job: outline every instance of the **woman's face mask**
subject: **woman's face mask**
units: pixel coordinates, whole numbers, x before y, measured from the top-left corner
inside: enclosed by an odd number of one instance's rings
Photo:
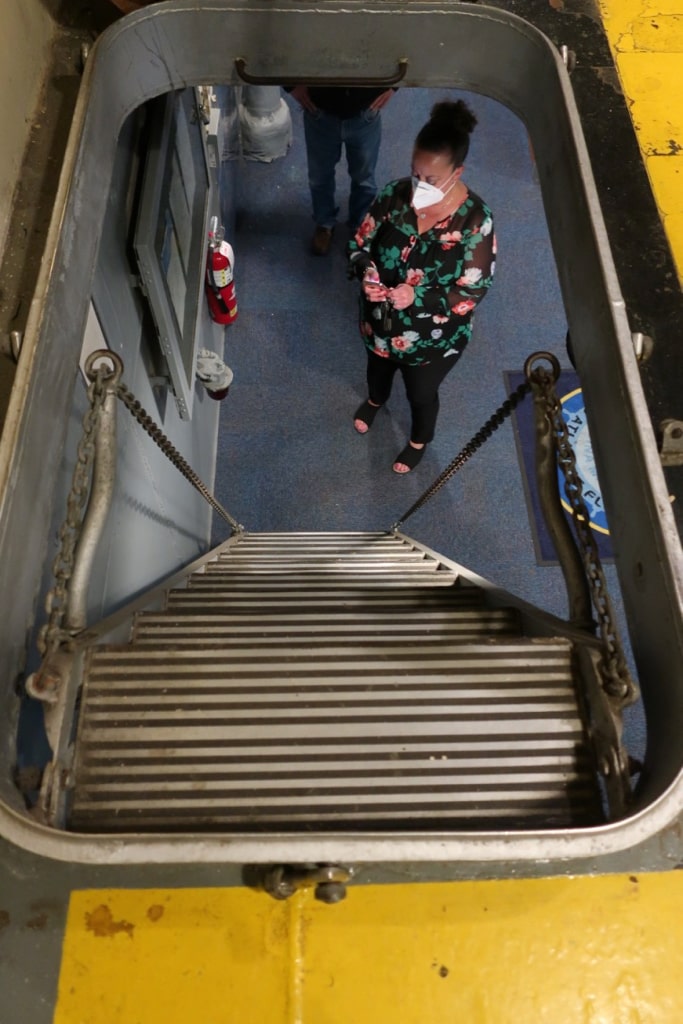
[[[421,181],[412,175],[413,187],[412,205],[417,211],[437,204],[443,200],[453,187],[455,183],[454,181],[446,191],[425,181]],[[452,172],[447,181],[455,175],[456,171]]]

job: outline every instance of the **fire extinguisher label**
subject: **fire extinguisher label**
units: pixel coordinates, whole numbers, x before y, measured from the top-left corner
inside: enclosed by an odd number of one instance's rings
[[[211,272],[213,280],[214,286],[220,289],[227,287],[232,282],[233,278],[232,268],[229,266],[222,269],[213,269]]]

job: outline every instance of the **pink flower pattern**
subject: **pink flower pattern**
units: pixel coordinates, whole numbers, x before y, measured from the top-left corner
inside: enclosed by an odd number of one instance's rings
[[[354,240],[359,247],[362,247],[366,238],[375,230],[376,223],[373,217],[368,212],[365,216],[358,228],[354,237]]]
[[[422,365],[447,356],[455,361],[467,345],[472,331],[472,313],[491,285],[495,268],[496,243],[491,212],[480,198],[468,190],[458,209],[424,232],[416,231],[415,211],[411,208],[412,180],[406,178],[389,183],[379,194],[349,244],[350,260],[360,277],[370,261],[377,267],[381,280],[389,290],[405,284],[413,288],[413,301],[405,308],[396,308],[390,303],[372,303],[361,293],[360,331],[367,348],[377,356],[412,366]]]
[[[458,231],[453,231],[449,232],[445,232],[439,235],[439,241],[444,250],[449,250],[451,249],[462,240],[462,232]]]
[[[450,308],[456,316],[464,316],[475,308],[476,303],[472,300],[463,300]]]

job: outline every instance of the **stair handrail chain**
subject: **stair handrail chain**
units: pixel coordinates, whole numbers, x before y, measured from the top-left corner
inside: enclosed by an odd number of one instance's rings
[[[53,563],[54,586],[47,592],[45,602],[47,621],[40,629],[37,641],[38,650],[45,660],[63,644],[71,641],[74,630],[64,625],[69,601],[69,584],[73,575],[78,555],[78,543],[81,536],[87,499],[93,500],[91,481],[96,452],[96,439],[107,394],[114,393],[169,460],[186,478],[224,520],[228,522],[234,533],[241,533],[245,530],[227,511],[209,490],[189,464],[128,388],[122,382],[123,362],[117,354],[105,349],[91,353],[84,364],[85,375],[90,382],[87,389],[88,405],[83,417],[82,434],[77,447],[76,459],[70,488],[67,498],[67,512],[59,533],[59,548]]]
[[[67,511],[59,532],[59,547],[52,566],[55,585],[47,591],[45,599],[46,622],[39,631],[37,645],[39,652],[46,658],[65,641],[70,639],[70,631],[62,629],[67,607],[69,584],[73,572],[77,545],[83,521],[83,513],[90,490],[90,481],[95,452],[95,439],[102,409],[106,396],[105,380],[117,372],[116,363],[112,360],[114,369],[109,370],[103,362],[96,368],[89,368],[88,376],[90,383],[87,389],[88,405],[83,417],[82,432],[78,445],[70,489],[67,498]]]
[[[564,476],[564,491],[572,513],[572,519],[598,623],[598,628],[602,644],[602,656],[600,666],[605,691],[624,706],[633,702],[639,694],[627,665],[598,548],[590,522],[590,515],[583,496],[583,483],[577,468],[576,457],[555,385],[559,375],[559,364],[555,358],[551,360],[552,368],[550,372],[540,365],[534,367],[538,354],[529,357],[525,364],[525,372],[534,389],[539,391],[543,398],[547,417],[553,433],[558,465]]]
[[[597,545],[590,526],[590,516],[583,497],[583,485],[576,467],[576,459],[555,387],[560,371],[559,360],[551,353],[543,351],[531,354],[525,362],[524,370],[526,378],[502,404],[401,518],[391,526],[390,532],[396,532],[405,521],[435,495],[462,467],[510,415],[531,390],[541,396],[546,418],[551,430],[557,465],[561,468],[565,481],[565,492],[571,508],[578,548],[597,618],[602,647],[600,668],[605,692],[624,706],[637,699],[638,691],[627,666]],[[550,372],[543,365],[544,361],[550,363]]]
[[[499,407],[480,429],[461,450],[430,486],[423,493],[414,503],[390,528],[391,532],[397,531],[409,517],[422,507],[447,483],[506,420],[531,389],[531,383],[527,380],[519,385],[515,390]]]

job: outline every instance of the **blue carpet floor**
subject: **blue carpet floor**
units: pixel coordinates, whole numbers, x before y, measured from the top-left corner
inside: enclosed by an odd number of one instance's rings
[[[441,410],[436,438],[417,470],[404,478],[393,473],[390,466],[408,438],[408,409],[400,379],[368,436],[360,436],[352,428],[352,413],[365,396],[365,353],[357,328],[358,284],[346,278],[348,177],[342,161],[337,173],[340,220],[329,256],[322,258],[308,254],[312,230],[301,111],[290,99],[295,137],[287,156],[268,164],[243,161],[239,169],[239,198],[234,239],[238,320],[226,329],[225,358],[235,374],[230,394],[222,406],[215,495],[248,531],[388,530],[506,398],[506,372],[520,371],[528,355],[540,349],[552,351],[569,370],[564,344],[566,321],[532,156],[523,124],[502,105],[481,96],[465,95],[478,120],[463,178],[494,210],[499,252],[495,284],[477,311],[471,346],[441,388]],[[508,420],[435,498],[406,522],[403,532],[533,604],[564,618],[567,598],[559,567],[538,562],[512,422]],[[383,111],[383,138],[377,183],[409,173],[413,140],[436,100],[464,95],[447,90],[401,89]],[[641,757],[644,733],[639,709],[629,712],[629,751]],[[619,616],[621,608],[614,566],[604,567]],[[217,523],[215,542],[225,539],[225,528]]]

